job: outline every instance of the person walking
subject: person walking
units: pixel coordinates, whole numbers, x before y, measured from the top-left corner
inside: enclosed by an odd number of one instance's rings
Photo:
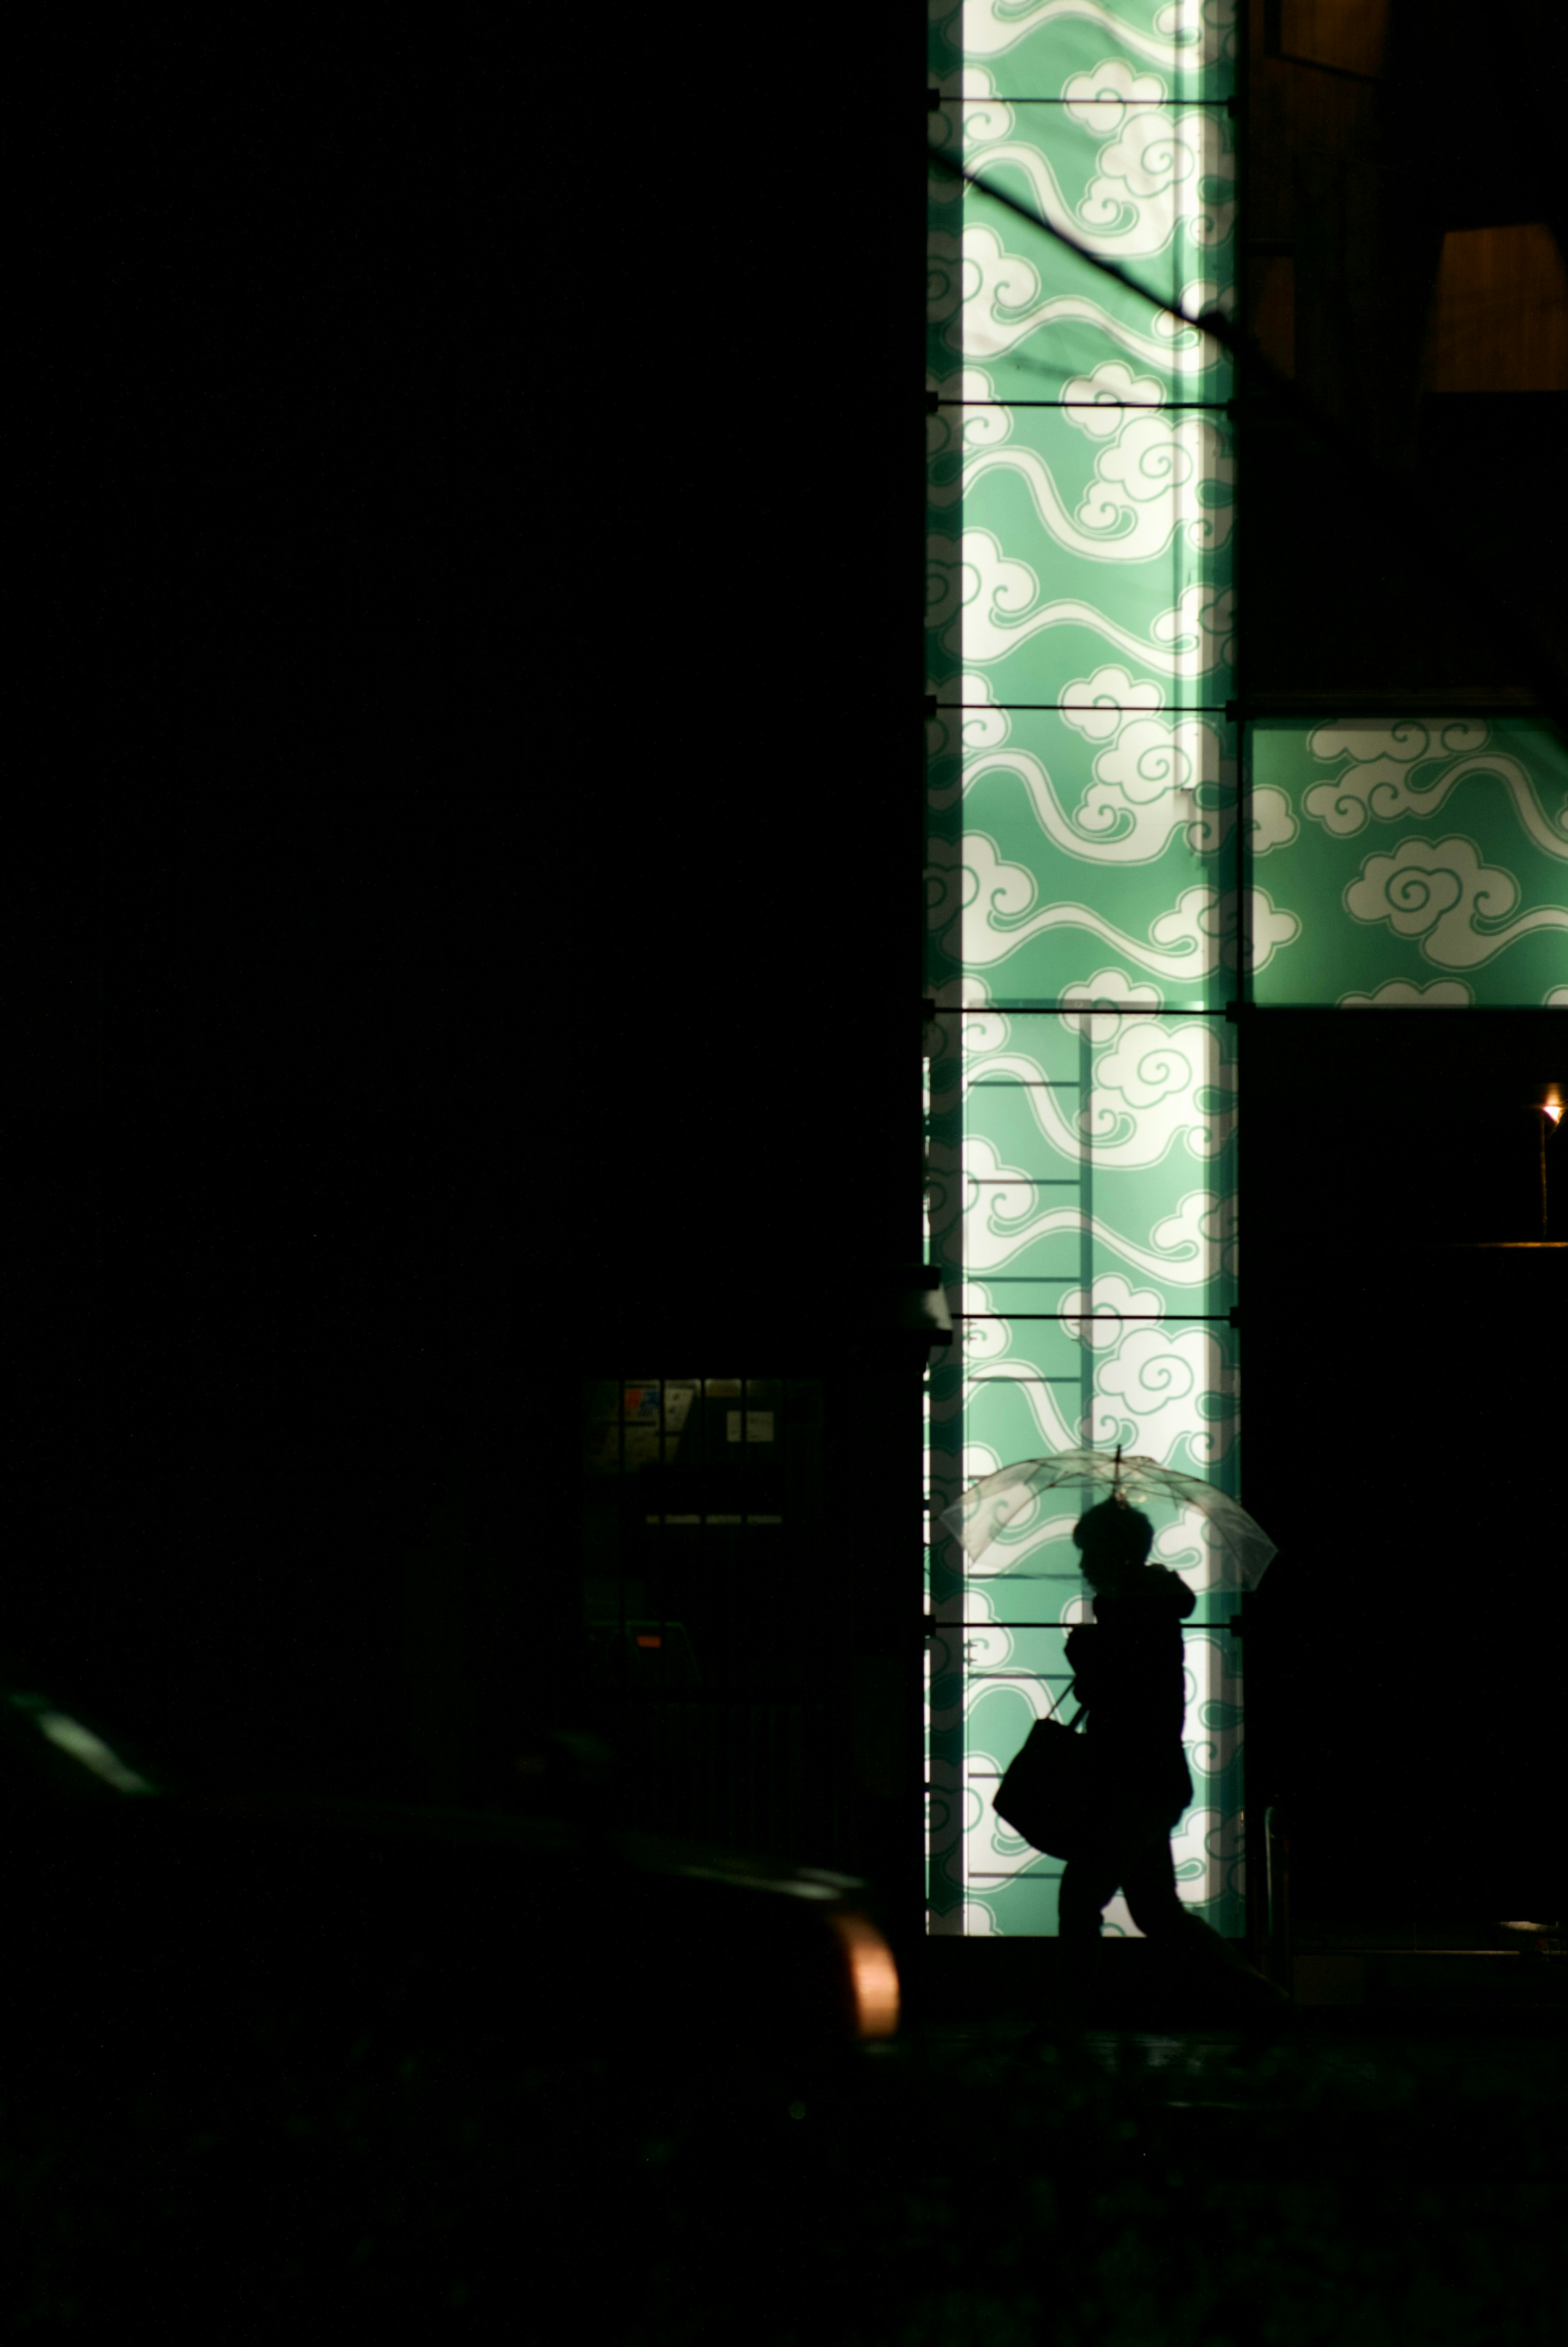
[[[1092,1595],[1093,1622],[1072,1628],[1065,1646],[1091,1745],[1095,1826],[1091,1847],[1066,1863],[1060,1885],[1059,1935],[1071,1951],[1070,1975],[1080,1988],[1085,1983],[1086,1952],[1100,1939],[1103,1909],[1120,1886],[1138,1932],[1229,1985],[1244,2011],[1283,2006],[1283,1993],[1235,1954],[1226,1940],[1184,1905],[1177,1894],[1170,1837],[1194,1796],[1183,1740],[1186,1686],[1181,1624],[1194,1610],[1195,1593],[1177,1573],[1147,1562],[1154,1535],[1151,1520],[1117,1495],[1090,1510],[1072,1533]]]

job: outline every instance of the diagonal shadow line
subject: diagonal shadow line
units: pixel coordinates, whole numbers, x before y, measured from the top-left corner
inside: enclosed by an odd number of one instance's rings
[[[1397,510],[1435,560],[1451,568],[1460,557],[1470,595],[1522,649],[1522,664],[1546,718],[1568,748],[1568,667],[1542,637],[1529,614],[1510,592],[1489,579],[1496,559],[1451,518],[1440,534],[1430,519],[1430,506],[1399,472],[1380,461],[1368,446],[1266,358],[1254,342],[1241,335],[1219,312],[1211,310],[1191,316],[1025,204],[928,141],[927,161],[974,188],[1162,313],[1212,335],[1253,385],[1263,388],[1311,436],[1354,465],[1361,477]]]

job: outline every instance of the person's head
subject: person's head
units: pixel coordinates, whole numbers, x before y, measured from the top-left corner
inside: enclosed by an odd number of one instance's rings
[[[1071,1536],[1081,1555],[1084,1575],[1095,1589],[1110,1589],[1146,1563],[1153,1541],[1153,1526],[1148,1516],[1113,1498],[1089,1511],[1075,1526]]]

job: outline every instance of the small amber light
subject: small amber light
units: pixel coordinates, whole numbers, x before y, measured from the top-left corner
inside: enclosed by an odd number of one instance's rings
[[[636,1643],[640,1647],[650,1648],[661,1648],[662,1642],[661,1635],[652,1634],[636,1634]]]
[[[1563,1116],[1563,1104],[1559,1100],[1543,1103],[1544,1113],[1555,1124]]]
[[[864,1916],[845,1912],[831,1919],[848,1959],[857,2036],[864,2038],[881,2038],[896,2034],[899,2024],[900,2000],[898,1975],[892,1952],[882,1934]]]

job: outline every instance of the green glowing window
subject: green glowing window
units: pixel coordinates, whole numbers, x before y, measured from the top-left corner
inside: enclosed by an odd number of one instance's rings
[[[1021,9],[989,0],[940,15],[931,28],[932,143],[1148,288],[1143,299],[974,186],[932,168],[928,243],[927,693],[927,1244],[955,1320],[954,1357],[935,1356],[927,1393],[928,1528],[968,1481],[1009,1460],[1093,1441],[1193,1468],[1239,1496],[1233,1004],[1238,995],[1238,751],[1233,702],[1231,368],[1199,317],[1231,309],[1235,220],[1232,12],[1220,2],[1176,12],[1147,0]],[[1024,1518],[976,1571],[940,1529],[927,1551],[928,1927],[968,1933],[1051,1933],[1060,1871],[999,1825],[989,1792],[1031,1723],[1066,1688],[1063,1640],[1087,1599],[1069,1537],[1076,1509]],[[1225,1933],[1243,1930],[1239,1649],[1227,1626],[1236,1603],[1194,1524],[1165,1525],[1157,1553],[1191,1580],[1200,1601],[1187,1626],[1187,1747],[1195,1796],[1174,1842],[1181,1894]],[[1134,1932],[1119,1899],[1106,1928]]]
[[[1568,1008],[1568,752],[1546,727],[1516,719],[1424,718],[1415,712],[1400,722],[1354,717],[1329,723],[1260,722],[1248,727],[1251,901],[1266,908],[1249,956],[1251,997],[1261,1005],[1399,1008]]]

